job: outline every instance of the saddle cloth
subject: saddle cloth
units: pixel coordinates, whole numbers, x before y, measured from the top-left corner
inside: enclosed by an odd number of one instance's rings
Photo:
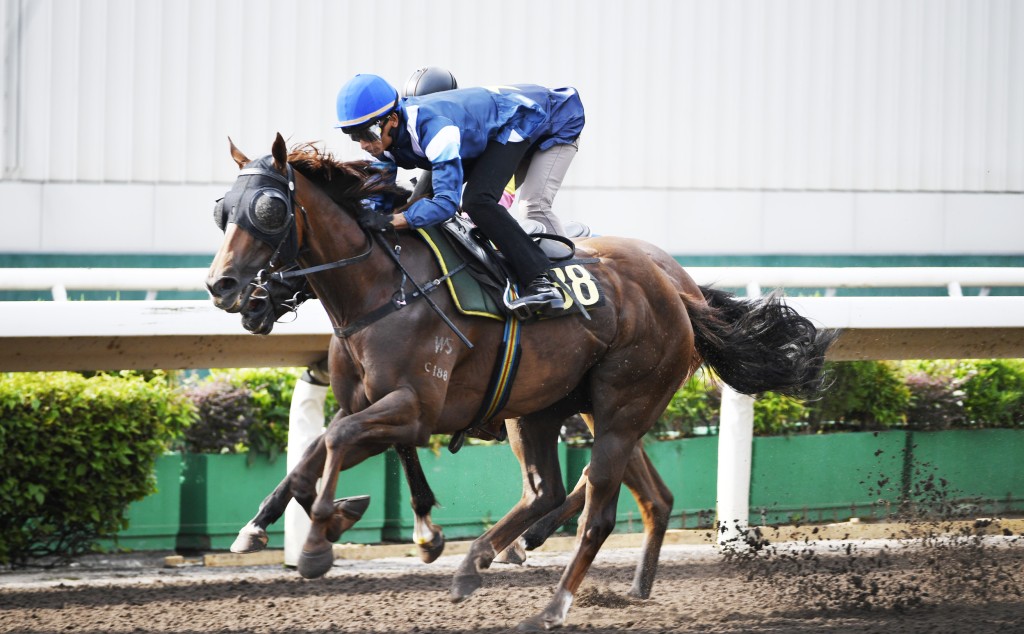
[[[418,234],[430,247],[444,275],[459,268],[445,282],[458,311],[465,315],[489,318],[504,321],[511,315],[502,298],[508,280],[500,263],[496,262],[492,249],[483,245],[473,224],[459,215],[444,223],[416,230]],[[597,259],[572,259],[573,249],[565,244],[541,237],[538,241],[549,257],[564,258],[552,263],[550,272],[553,280],[569,284],[580,301],[587,308],[600,304],[603,297],[596,279],[591,276],[584,265],[595,263]],[[562,290],[566,302],[563,310],[544,316],[557,317],[575,310],[572,299]],[[543,230],[543,226],[533,221],[523,221],[524,229],[531,234],[536,234]],[[572,228],[583,237],[589,234],[589,227],[580,223],[570,223],[567,228]]]

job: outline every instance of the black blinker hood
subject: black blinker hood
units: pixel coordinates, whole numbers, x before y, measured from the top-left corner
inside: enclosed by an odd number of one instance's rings
[[[272,264],[293,262],[298,254],[298,245],[294,207],[292,169],[288,166],[288,178],[280,174],[273,166],[273,157],[269,155],[251,162],[241,171],[231,189],[224,195],[223,204],[227,214],[227,222],[236,224],[255,238],[266,244],[276,251],[272,259]],[[250,215],[255,197],[262,191],[267,189],[279,192],[287,203],[288,218],[281,230],[273,234],[263,231],[252,222]]]

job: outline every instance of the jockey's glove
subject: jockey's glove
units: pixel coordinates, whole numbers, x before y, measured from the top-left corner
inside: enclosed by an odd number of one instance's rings
[[[368,200],[364,200],[360,209],[357,215],[357,221],[361,226],[370,231],[384,231],[392,226],[393,214],[389,213],[382,213],[376,210],[376,204],[372,201]]]

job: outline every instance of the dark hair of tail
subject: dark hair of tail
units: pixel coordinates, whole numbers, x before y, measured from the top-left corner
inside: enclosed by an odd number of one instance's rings
[[[816,399],[824,386],[823,368],[826,351],[839,335],[838,330],[819,330],[807,319],[785,304],[777,293],[755,299],[743,299],[727,292],[701,286],[701,290],[708,305],[687,306],[695,335],[695,347],[705,363],[711,367],[725,383],[738,392],[750,395],[771,391],[802,399]]]

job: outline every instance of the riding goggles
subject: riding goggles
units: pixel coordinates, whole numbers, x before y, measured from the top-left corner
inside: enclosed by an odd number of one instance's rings
[[[355,129],[351,129],[346,132],[351,139],[356,142],[375,142],[380,140],[382,135],[383,118],[361,128]]]

